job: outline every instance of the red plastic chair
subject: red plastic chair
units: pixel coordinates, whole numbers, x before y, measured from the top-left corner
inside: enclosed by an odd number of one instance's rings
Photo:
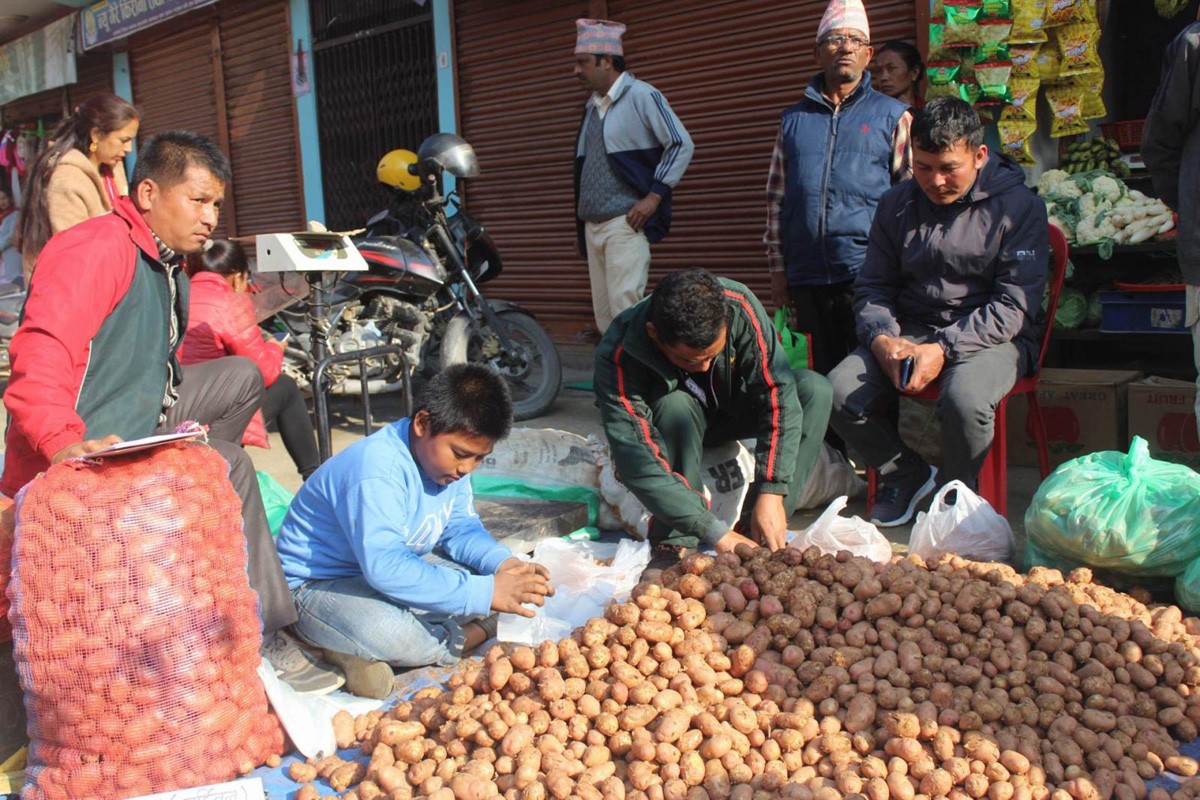
[[[997,512],[1004,516],[1007,512],[1007,401],[1015,395],[1025,395],[1029,406],[1029,417],[1032,422],[1040,473],[1043,480],[1050,474],[1050,468],[1045,425],[1037,398],[1038,379],[1049,344],[1055,315],[1065,277],[1069,251],[1068,244],[1062,231],[1052,224],[1049,227],[1049,240],[1052,256],[1052,267],[1045,325],[1035,374],[1019,377],[1014,387],[997,403],[993,443],[981,467],[979,475],[979,494],[990,503]],[[867,474],[868,486],[867,509],[869,514],[875,503],[877,478],[875,468],[868,467]],[[935,382],[914,397],[935,401],[939,395],[939,383]]]

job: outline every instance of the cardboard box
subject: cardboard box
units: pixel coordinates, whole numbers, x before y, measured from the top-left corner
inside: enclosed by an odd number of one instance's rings
[[[1090,370],[1045,368],[1039,380],[1038,398],[1046,428],[1051,467],[1091,452],[1127,449],[1127,386],[1142,377],[1141,371],[1123,370]],[[1037,451],[1028,417],[1028,404],[1025,398],[1015,397],[1008,402],[1008,464],[1016,466],[1037,466]]]
[[[1200,470],[1200,436],[1197,431],[1197,422],[1195,413],[1196,383],[1151,376],[1128,386],[1128,431],[1131,438],[1136,434],[1148,442],[1151,455],[1158,459],[1187,465]]]

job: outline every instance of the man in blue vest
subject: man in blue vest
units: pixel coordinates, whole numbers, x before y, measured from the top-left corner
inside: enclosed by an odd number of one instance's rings
[[[810,82],[802,100],[783,112],[767,183],[768,221],[764,239],[772,282],[772,302],[776,308],[795,307],[798,329],[813,335],[813,369],[825,375],[854,347],[853,281],[864,258],[868,234],[879,197],[894,184],[911,176],[911,152],[907,135],[912,117],[907,106],[873,89],[866,67],[875,53],[870,45],[868,20],[861,0],[831,0],[818,28],[814,55],[821,70]]]
[[[672,193],[692,159],[693,143],[686,129],[659,90],[626,72],[622,41],[625,25],[608,20],[579,19],[577,25],[574,74],[592,93],[586,104],[576,144],[575,179],[577,246],[587,257],[596,325],[601,336],[615,317],[642,299],[648,279],[651,244],[660,241],[670,229]]]

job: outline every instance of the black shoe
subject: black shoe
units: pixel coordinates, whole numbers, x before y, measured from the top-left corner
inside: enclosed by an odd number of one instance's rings
[[[652,544],[650,561],[641,576],[640,580],[646,580],[649,573],[655,575],[666,569],[679,563],[684,550],[684,547],[659,544]],[[657,572],[651,573],[652,569]]]
[[[923,463],[919,469],[899,474],[895,474],[879,478],[877,486],[876,498],[870,522],[880,527],[893,527],[906,524],[913,518],[917,505],[936,489],[937,469]]]

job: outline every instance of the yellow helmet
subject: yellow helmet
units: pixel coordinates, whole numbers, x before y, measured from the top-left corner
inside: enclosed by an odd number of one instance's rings
[[[392,187],[409,192],[415,192],[420,188],[421,182],[416,170],[418,159],[417,155],[411,151],[402,149],[397,149],[389,152],[382,157],[377,166],[376,172],[377,178],[380,182]]]

